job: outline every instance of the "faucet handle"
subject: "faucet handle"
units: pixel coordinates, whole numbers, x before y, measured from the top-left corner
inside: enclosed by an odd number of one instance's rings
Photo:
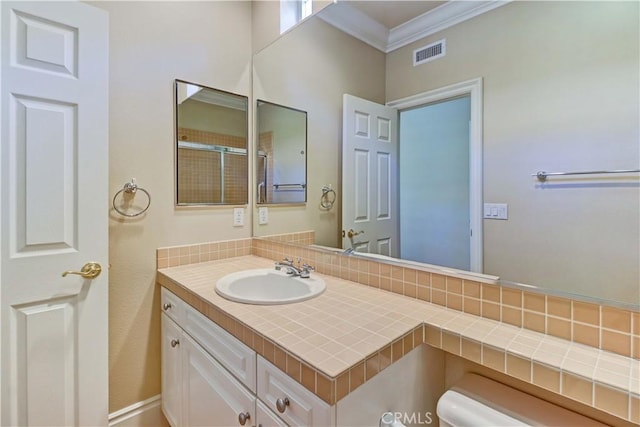
[[[300,277],[303,278],[308,278],[310,277],[310,273],[311,271],[315,271],[315,268],[307,264],[304,264],[300,273]]]

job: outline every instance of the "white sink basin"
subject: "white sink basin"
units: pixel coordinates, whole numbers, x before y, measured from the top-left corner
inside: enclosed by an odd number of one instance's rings
[[[303,301],[319,295],[326,289],[325,281],[317,277],[304,278],[289,276],[286,272],[273,269],[252,269],[226,275],[217,281],[215,289],[219,295],[227,299],[238,302],[263,305],[285,304]]]

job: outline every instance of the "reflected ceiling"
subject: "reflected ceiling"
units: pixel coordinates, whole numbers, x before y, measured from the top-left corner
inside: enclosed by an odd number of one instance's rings
[[[383,25],[389,30],[398,26],[443,4],[447,1],[397,1],[391,2],[369,1],[350,1],[349,4]]]

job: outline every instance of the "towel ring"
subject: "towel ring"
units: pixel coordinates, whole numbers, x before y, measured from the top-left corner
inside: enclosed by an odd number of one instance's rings
[[[320,204],[321,207],[328,210],[332,209],[336,199],[336,192],[329,186],[324,186],[322,189],[322,194]],[[330,196],[332,193],[332,197]]]
[[[114,210],[120,214],[127,217],[135,217],[140,215],[146,212],[150,206],[151,201],[151,197],[148,191],[141,187],[136,184],[135,179],[133,179],[129,182],[125,183],[124,187],[115,194],[112,203]],[[138,212],[131,214],[122,211],[116,207],[116,199],[121,193],[134,195],[139,190],[145,193],[148,199],[146,207]]]

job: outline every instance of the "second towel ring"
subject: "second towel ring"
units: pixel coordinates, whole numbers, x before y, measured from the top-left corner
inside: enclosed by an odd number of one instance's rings
[[[324,209],[328,210],[332,209],[336,199],[336,192],[329,186],[324,186],[322,189],[322,193],[321,197],[320,206]]]
[[[127,217],[135,217],[140,215],[147,211],[150,206],[151,201],[151,197],[148,191],[141,187],[136,184],[135,179],[133,179],[129,182],[125,183],[122,189],[117,192],[114,196],[112,203],[114,210],[120,214]],[[122,211],[116,207],[116,199],[121,193],[130,194],[134,195],[138,190],[143,192],[147,195],[148,201],[146,207],[142,209],[138,212],[131,214]]]

